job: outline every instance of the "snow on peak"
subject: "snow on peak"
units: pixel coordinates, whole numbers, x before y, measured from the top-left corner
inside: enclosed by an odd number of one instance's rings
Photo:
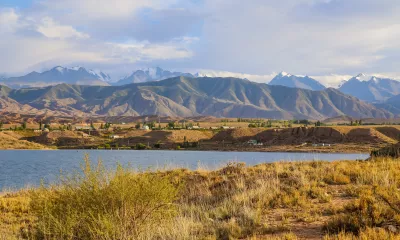
[[[76,66],[71,68],[70,69],[70,70],[77,71],[82,68],[84,68],[80,66]]]
[[[278,76],[283,77],[287,76],[288,77],[292,76],[292,75],[286,72],[283,71],[279,73]]]
[[[148,68],[147,70],[148,74],[152,79],[156,79],[160,77],[158,73],[159,68]]]
[[[65,69],[63,67],[59,66],[55,67],[54,69],[61,73],[63,73]]]
[[[366,75],[367,74],[361,73],[356,76],[357,77],[365,77]]]
[[[95,77],[100,80],[106,81],[111,81],[111,77],[107,74],[103,73],[104,72],[88,69],[90,70],[88,70],[81,66],[77,66],[69,68],[66,68],[61,66],[57,66],[52,69],[54,72],[54,70],[60,72],[58,73],[67,74],[73,72],[78,72],[78,71],[82,74],[89,74]]]
[[[368,81],[372,79],[372,76],[367,75],[363,73],[361,73],[359,74],[354,78],[360,81]]]
[[[347,84],[347,80],[343,80],[338,84],[337,88],[338,88],[342,87],[346,82]]]
[[[371,78],[371,82],[372,81],[376,83],[380,82],[379,81],[379,79],[374,76]]]

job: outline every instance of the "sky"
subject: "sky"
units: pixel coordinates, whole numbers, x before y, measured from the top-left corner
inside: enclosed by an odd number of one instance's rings
[[[160,66],[165,69],[220,76],[245,77],[256,82],[267,82],[277,73],[283,71],[294,74],[311,76],[329,86],[334,86],[344,80],[363,72],[368,74],[385,76],[400,79],[400,5],[397,0],[254,0],[250,1],[236,0],[134,0],[0,0],[0,74],[8,76],[20,75],[33,71],[43,71],[59,65],[69,67],[78,65],[108,73],[116,80],[137,69]]]

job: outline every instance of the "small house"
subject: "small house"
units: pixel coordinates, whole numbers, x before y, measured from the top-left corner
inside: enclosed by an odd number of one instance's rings
[[[144,124],[141,128],[141,130],[146,130],[146,131],[150,130],[149,126],[145,125]]]
[[[257,140],[250,140],[246,143],[249,145],[253,145],[253,146],[257,145]]]

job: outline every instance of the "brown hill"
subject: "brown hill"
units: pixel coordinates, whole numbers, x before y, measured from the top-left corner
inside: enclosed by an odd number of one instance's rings
[[[398,139],[390,138],[400,130],[394,127],[390,134],[389,134],[381,129],[377,129],[369,127],[295,127],[297,128],[275,129],[270,129],[266,130],[261,128],[257,129],[231,129],[226,131],[222,131],[215,135],[211,140],[216,141],[241,142],[245,142],[252,139],[260,141],[268,145],[289,145],[306,143],[326,143],[330,144],[341,143],[395,143]]]
[[[3,132],[0,132],[0,149],[46,149],[46,147],[40,144],[31,142],[25,140],[21,140],[16,137],[9,135]]]
[[[3,91],[2,95],[11,98],[21,104],[27,104],[36,109],[46,109],[57,113],[70,115],[119,116],[132,116],[155,115],[177,118],[176,117],[210,116],[229,118],[243,117],[252,118],[299,119],[323,119],[340,115],[345,115],[357,118],[392,118],[393,114],[333,89],[326,89],[322,91],[315,91],[262,84],[251,82],[247,80],[232,78],[196,78],[178,77],[161,81],[120,86],[84,86],[63,84],[44,88],[33,88]]]

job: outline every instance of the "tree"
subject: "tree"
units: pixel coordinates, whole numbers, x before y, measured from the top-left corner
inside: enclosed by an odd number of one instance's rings
[[[175,122],[169,122],[168,124],[168,128],[174,128],[175,126]]]
[[[3,127],[3,123],[4,122],[0,121],[0,129],[4,128]]]
[[[39,124],[39,130],[43,129],[42,128],[42,121],[40,119]]]
[[[91,121],[90,126],[92,130],[95,130],[96,129],[93,123],[93,121]]]
[[[103,123],[102,124],[101,122],[100,129],[104,129]]]
[[[136,123],[135,127],[136,129],[140,129],[141,125],[139,122],[137,123]]]
[[[21,127],[24,131],[27,127],[27,125],[25,121],[21,124]]]
[[[146,125],[151,129],[155,128],[156,124],[156,122],[154,121],[151,122]]]

